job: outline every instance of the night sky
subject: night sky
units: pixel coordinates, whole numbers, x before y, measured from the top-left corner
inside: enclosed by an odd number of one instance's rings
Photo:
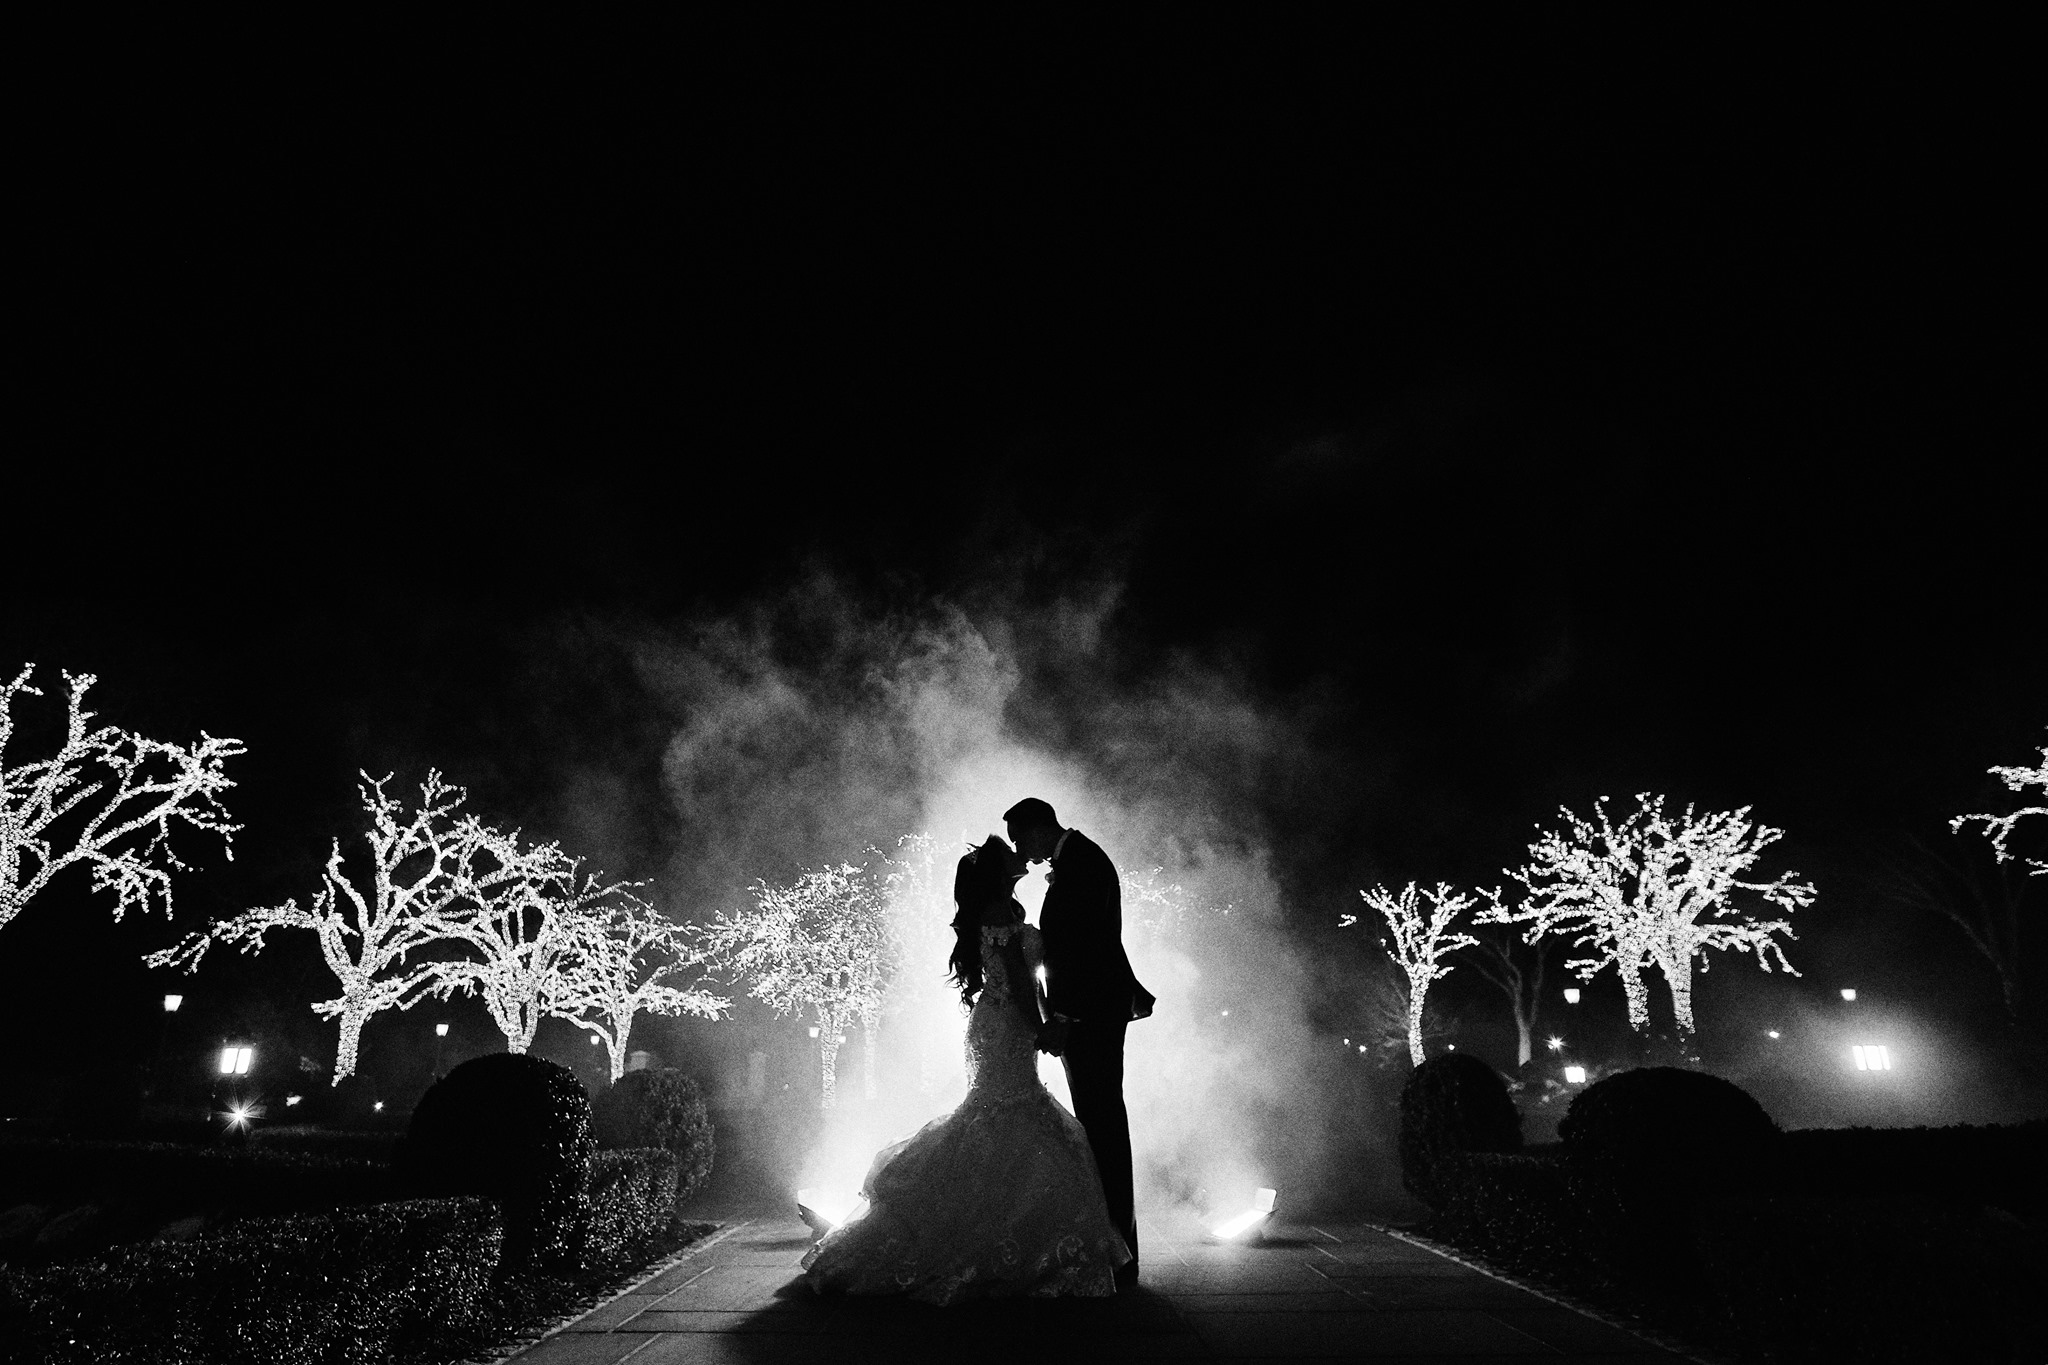
[[[14,1102],[57,1063],[19,1039],[63,1037],[101,1058],[133,1050],[165,981],[130,961],[211,916],[311,889],[328,835],[349,829],[355,771],[441,767],[505,820],[573,837],[565,784],[604,771],[614,783],[603,852],[631,875],[657,870],[674,837],[656,771],[672,715],[635,688],[618,640],[737,617],[827,580],[875,617],[951,602],[984,621],[1112,593],[1101,686],[1139,689],[1187,668],[1227,679],[1301,741],[1242,780],[1300,913],[1332,918],[1365,878],[1491,881],[1556,805],[1656,789],[1787,827],[1786,860],[1820,882],[1809,951],[1994,1033],[1996,993],[1951,928],[1877,905],[1859,880],[1877,851],[1996,797],[1986,766],[2025,761],[2048,735],[2039,383],[2038,108],[2011,35],[1676,27],[1574,7],[1394,33],[1147,13],[1107,28],[686,30],[568,54],[540,32],[244,50],[248,35],[169,75],[148,32],[66,51],[21,126],[11,258],[12,434],[0,484],[0,666],[97,672],[96,709],[158,738],[237,735],[237,861],[196,840],[177,918],[112,923],[75,870],[0,934],[0,1020]],[[315,985],[247,977],[288,1004]],[[1049,744],[1089,733],[1037,716]]]

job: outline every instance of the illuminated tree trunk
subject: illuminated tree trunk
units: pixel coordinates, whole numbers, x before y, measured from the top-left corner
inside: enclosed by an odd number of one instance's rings
[[[1424,1060],[1422,1036],[1422,1024],[1427,981],[1418,984],[1411,981],[1408,1005],[1408,1039],[1413,1066],[1420,1066]]]
[[[610,1080],[615,1085],[623,1075],[633,1019],[629,1013],[625,1018],[615,1022],[612,1031],[613,1036],[609,1042]]]
[[[1660,965],[1671,991],[1676,1022],[1681,1038],[1691,1038],[1695,1030],[1691,991],[1691,955],[1687,954],[1668,959],[1660,959]]]
[[[339,1032],[336,1061],[331,1085],[338,1085],[341,1079],[354,1074],[361,1032],[371,1012],[363,1002],[351,1001],[344,1006],[339,1018]]]
[[[820,1042],[822,1073],[822,1089],[821,1108],[831,1110],[836,1108],[836,1057],[838,1046],[835,1035],[828,1026],[820,1029]]]
[[[1648,1026],[1647,991],[1642,979],[1640,967],[1617,958],[1616,965],[1624,990],[1629,1020],[1632,1029],[1640,1032]]]

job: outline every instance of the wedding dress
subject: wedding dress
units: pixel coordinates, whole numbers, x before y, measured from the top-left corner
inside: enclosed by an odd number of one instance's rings
[[[981,928],[982,991],[970,1014],[966,1043],[969,1092],[959,1107],[877,1154],[862,1185],[868,1211],[827,1233],[802,1260],[810,1284],[820,1291],[900,1295],[941,1306],[967,1297],[1114,1295],[1114,1271],[1131,1256],[1111,1224],[1086,1134],[1077,1119],[1048,1092],[1038,1077],[1033,976],[1042,959],[1037,929],[1021,923]]]

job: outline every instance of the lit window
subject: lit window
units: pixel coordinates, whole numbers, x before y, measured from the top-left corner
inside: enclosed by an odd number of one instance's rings
[[[236,1064],[238,1049],[233,1047],[224,1047],[221,1053],[219,1069],[221,1074],[234,1074]]]
[[[253,1061],[253,1047],[242,1047],[234,1050],[235,1055],[232,1068],[233,1074],[244,1075],[248,1073]]]
[[[1877,1045],[1857,1045],[1852,1048],[1856,1068],[1860,1071],[1887,1071],[1893,1069],[1887,1046]]]

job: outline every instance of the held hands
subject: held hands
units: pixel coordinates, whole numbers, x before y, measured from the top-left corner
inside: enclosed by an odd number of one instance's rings
[[[1053,1018],[1040,1025],[1037,1036],[1036,1044],[1038,1051],[1057,1057],[1062,1056],[1067,1043],[1070,1023],[1063,1019]]]

